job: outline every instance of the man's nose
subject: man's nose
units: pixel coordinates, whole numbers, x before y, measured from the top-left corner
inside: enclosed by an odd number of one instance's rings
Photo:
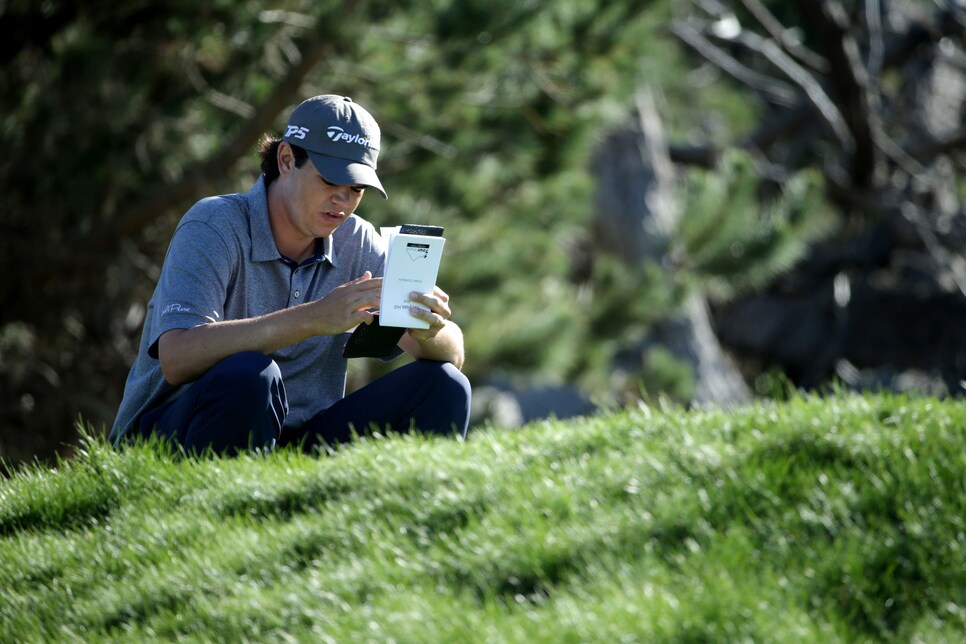
[[[348,203],[349,199],[349,192],[350,188],[346,186],[339,186],[334,190],[333,195],[333,201],[341,204]]]

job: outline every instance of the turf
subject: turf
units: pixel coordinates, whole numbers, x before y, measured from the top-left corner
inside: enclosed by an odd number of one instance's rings
[[[843,394],[759,403],[730,412],[641,407],[569,421],[546,421],[515,430],[486,427],[463,442],[414,436],[372,437],[333,454],[308,456],[289,451],[235,458],[179,459],[150,444],[116,451],[97,438],[88,439],[79,455],[52,468],[25,466],[0,483],[0,641],[209,640],[551,642],[682,641],[961,641],[966,630],[966,402],[897,396]]]

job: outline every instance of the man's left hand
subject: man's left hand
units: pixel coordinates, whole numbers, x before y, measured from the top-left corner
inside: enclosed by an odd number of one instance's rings
[[[429,323],[431,328],[425,329],[409,329],[408,334],[418,341],[430,340],[436,336],[445,326],[452,313],[449,304],[449,295],[437,286],[432,293],[410,293],[410,301],[429,307],[429,311],[416,307],[410,308],[410,314]]]

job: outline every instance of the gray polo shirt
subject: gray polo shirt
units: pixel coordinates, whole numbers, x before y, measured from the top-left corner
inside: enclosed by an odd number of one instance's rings
[[[383,275],[385,250],[383,240],[370,223],[353,214],[329,237],[321,240],[316,255],[298,265],[279,254],[270,226],[264,180],[262,176],[248,193],[224,195],[201,200],[188,211],[178,225],[170,243],[157,286],[148,306],[137,357],[126,382],[124,394],[110,437],[115,443],[129,432],[144,412],[182,393],[191,383],[175,387],[165,381],[157,357],[157,340],[167,331],[227,320],[250,318],[321,298],[340,285],[362,276],[367,269],[375,276]],[[295,428],[345,395],[347,361],[340,355],[348,334],[314,337],[270,354],[282,370],[289,406],[285,427]]]

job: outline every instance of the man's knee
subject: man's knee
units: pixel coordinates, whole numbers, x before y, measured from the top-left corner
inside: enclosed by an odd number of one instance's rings
[[[442,370],[445,375],[444,380],[444,386],[448,388],[452,396],[463,403],[468,409],[472,391],[470,382],[464,373],[452,364],[447,362],[442,364]]]
[[[203,397],[208,400],[206,407],[210,413],[196,419],[186,441],[214,447],[216,451],[256,448],[272,449],[283,424],[288,410],[281,372],[277,364],[268,356],[253,351],[231,355],[217,364],[203,377]]]
[[[418,360],[411,364],[416,371],[416,376],[425,382],[430,383],[442,390],[458,397],[469,397],[471,393],[471,386],[467,377],[451,363],[428,360]]]
[[[472,387],[466,375],[451,363],[426,360],[419,360],[412,364],[417,370],[417,375],[433,388],[434,405],[447,410],[456,431],[465,438],[468,426],[472,392]]]
[[[238,389],[240,393],[251,393],[263,391],[281,380],[281,372],[277,364],[272,358],[264,354],[255,352],[244,352],[232,355],[222,360],[209,370],[205,378],[211,380],[217,380],[220,384]]]

